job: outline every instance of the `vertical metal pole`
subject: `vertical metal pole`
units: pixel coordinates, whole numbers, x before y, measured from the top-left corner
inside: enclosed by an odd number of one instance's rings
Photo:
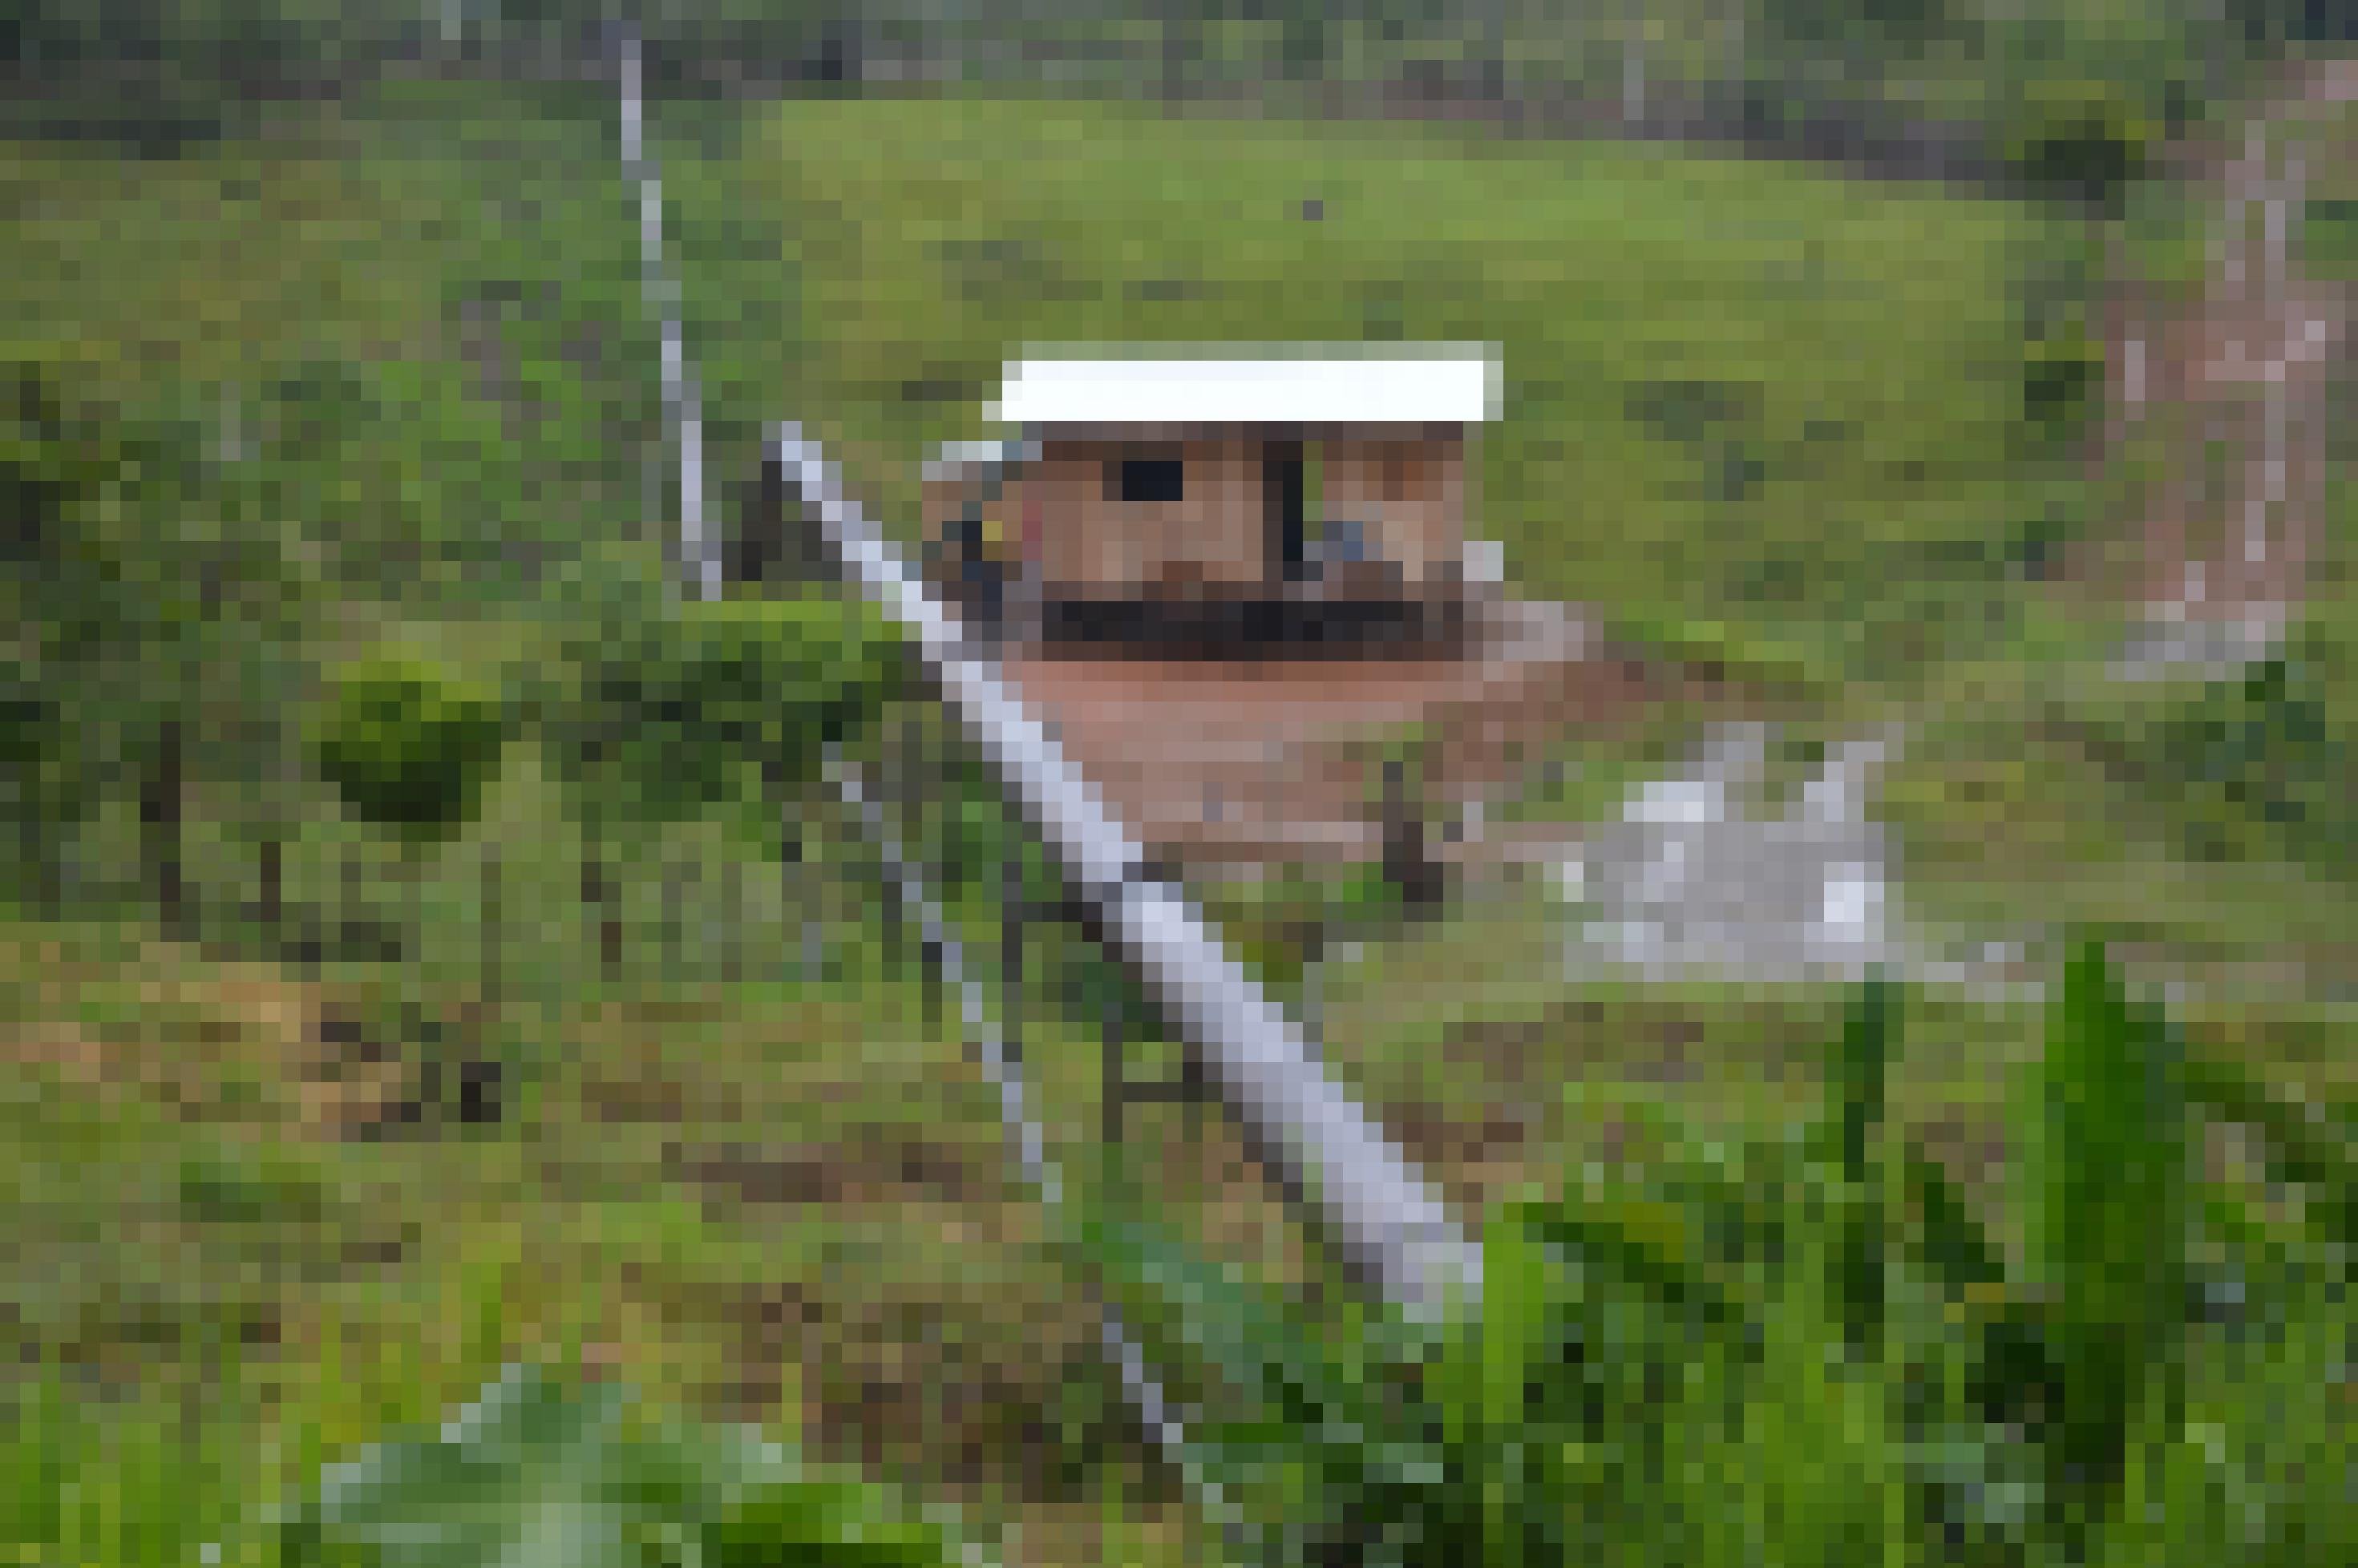
[[[641,44],[634,29],[624,27],[619,37],[622,146],[625,178],[637,187],[644,292],[660,327],[663,397],[678,458],[678,563],[696,598],[708,600],[719,596],[721,560],[706,515],[700,394],[685,351],[681,290],[676,280],[666,276],[664,252],[662,181],[644,146]]]
[[[641,177],[643,162],[643,102],[640,45],[634,30],[626,27],[618,32],[622,145],[625,176],[634,181]]]
[[[1031,1114],[1020,1061],[1004,1032],[990,1026],[981,985],[967,973],[963,946],[931,896],[917,863],[909,859],[881,800],[839,754],[830,755],[827,770],[839,796],[862,820],[882,853],[884,877],[902,914],[922,925],[942,986],[957,997],[968,1034],[999,1095],[1002,1119],[1022,1173],[1050,1211],[1061,1211],[1064,1191],[1060,1173],[1047,1158],[1044,1130]],[[1123,1392],[1152,1441],[1177,1465],[1189,1487],[1225,1528],[1234,1528],[1234,1513],[1218,1488],[1188,1455],[1184,1427],[1114,1304],[1092,1289],[1100,1315],[1100,1342],[1121,1379]]]

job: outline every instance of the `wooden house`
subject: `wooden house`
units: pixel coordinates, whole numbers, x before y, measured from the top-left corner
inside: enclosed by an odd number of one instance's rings
[[[1457,624],[1468,592],[1466,526],[1471,508],[1470,440],[1498,408],[1498,366],[1487,353],[1460,350],[1395,348],[1387,352],[1237,358],[1029,357],[1009,363],[993,416],[1006,433],[1001,440],[946,449],[926,474],[925,508],[938,578],[969,612],[995,619],[1013,611],[1044,638],[1125,642],[1351,641],[1363,635],[1428,632]]]

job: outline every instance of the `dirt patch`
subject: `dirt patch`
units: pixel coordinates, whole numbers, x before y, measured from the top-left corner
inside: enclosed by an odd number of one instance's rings
[[[1491,1193],[1531,1175],[1525,1159],[1538,1134],[1530,1113],[1501,1106],[1476,1115],[1449,1116],[1421,1100],[1388,1103],[1379,1118],[1387,1135],[1420,1167],[1440,1183],[1452,1204],[1467,1212],[1482,1213]]]
[[[883,1474],[925,1475],[961,1487],[1012,1483],[1024,1497],[1053,1498],[1062,1489],[1056,1430],[1087,1414],[1069,1391],[1102,1376],[1083,1317],[1064,1303],[1004,1302],[988,1314],[957,1294],[910,1288],[859,1302],[833,1297],[824,1286],[769,1281],[723,1292],[719,1305],[737,1329],[731,1386],[716,1390],[719,1403],[748,1420],[773,1415],[792,1387],[799,1390],[798,1419],[820,1455]],[[1072,1434],[1078,1447],[1096,1435],[1120,1443],[1126,1436],[1109,1429]]]
[[[2170,618],[2221,622],[2274,613],[2299,601],[2309,566],[2323,538],[2330,423],[2327,384],[2349,335],[2352,291],[2304,277],[2293,237],[2312,176],[2353,149],[2313,146],[2303,158],[2285,159],[2268,146],[2276,130],[2358,98],[2358,59],[2336,59],[2290,69],[2234,136],[2214,133],[2173,152],[2167,164],[2225,214],[2214,267],[2190,298],[2123,278],[2105,305],[2107,399],[2114,415],[2104,462],[2135,461],[2141,445],[2162,444],[2159,471],[2135,502],[2139,549],[2129,589],[2135,601]]]
[[[1381,849],[1381,788],[1374,746],[1385,736],[1423,726],[1420,786],[1428,811],[1440,816],[1511,788],[1548,739],[1573,726],[1620,722],[1662,697],[1669,684],[1654,673],[1603,654],[1584,619],[1564,606],[1516,605],[1461,654],[1222,662],[1022,655],[1008,660],[1009,680],[1117,814],[1154,852],[1197,862],[1372,860]]]
[[[357,1012],[317,986],[239,968],[181,975],[170,951],[159,949],[121,968],[59,963],[44,965],[29,1006],[51,1016],[88,1015],[86,998],[92,989],[122,986],[128,972],[149,977],[139,983],[143,1015],[115,1027],[52,1023],[35,1017],[21,1022],[0,1052],[14,1062],[44,1065],[94,1091],[141,1096],[165,1104],[187,1122],[265,1126],[273,1133],[342,1140],[395,1118],[408,1098],[409,1074],[394,1047],[360,1025]]]
[[[623,1076],[603,1075],[584,1083],[581,1091],[584,1107],[592,1120],[609,1125],[676,1124],[687,1120],[691,1108],[686,1085],[676,1077],[651,1073]]]
[[[705,1190],[708,1199],[725,1196],[745,1205],[889,1205],[917,1199],[959,1204],[1002,1197],[1002,1183],[996,1170],[964,1152],[938,1142],[910,1137],[874,1136],[850,1141],[769,1146],[732,1143],[696,1146],[669,1143],[663,1157],[665,1175]]]
[[[122,1086],[121,1049],[67,1028],[26,1028],[10,1035],[0,1048],[0,1057],[16,1065],[53,1069],[71,1083],[94,1087]]]

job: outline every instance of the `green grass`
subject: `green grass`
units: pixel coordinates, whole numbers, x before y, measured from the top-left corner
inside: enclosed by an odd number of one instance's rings
[[[214,466],[205,478],[352,597],[437,600],[443,609],[517,600],[516,563],[563,564],[590,544],[634,535],[640,504],[635,463],[655,433],[654,334],[640,308],[636,239],[599,120],[533,114],[530,102],[478,95],[438,116],[328,110],[267,141],[234,140],[180,160],[133,162],[70,143],[12,146],[5,178],[15,223],[0,303],[0,342],[62,360],[88,395],[186,428]],[[529,168],[529,198],[511,176]]]
[[[21,1217],[11,1275],[37,1354],[61,1379],[102,1373],[137,1391],[117,1418],[145,1444],[116,1486],[155,1488],[135,1506],[83,1500],[77,1530],[149,1530],[148,1546],[87,1547],[107,1560],[164,1562],[386,1427],[429,1418],[516,1352],[603,1345],[669,1409],[762,1416],[794,1435],[806,1416],[824,1453],[875,1463],[1031,1541],[1025,1562],[1095,1561],[1098,1514],[1118,1512],[1130,1552],[1196,1561],[1206,1547],[1168,1488],[1126,1444],[1102,1454],[1106,1403],[1064,1266],[1044,1249],[1036,1210],[1006,1184],[990,1096],[914,991],[881,977],[816,987],[588,979],[535,1030],[554,1043],[512,1128],[358,1144],[321,1141],[293,1098],[276,1006],[297,989],[266,968],[204,964],[119,933],[48,954],[28,945],[60,934],[20,927],[5,1003],[27,1044],[107,1042],[116,1054],[95,1084],[46,1070],[19,1083],[5,1186]],[[1341,1072],[1452,1194],[1471,1206],[1557,1186],[1578,1172],[1638,1173],[1691,1146],[1785,1137],[1817,1104],[1820,1054],[1845,1003],[1834,989],[1547,982],[1555,941],[1511,906],[1378,943],[1325,977],[1328,1051]],[[1893,1067],[1893,1117],[1992,1208],[2011,1139],[2002,1081],[2037,1035],[2026,1009],[1912,1000],[1909,1051]],[[1138,1115],[1126,1163],[1228,1262],[1266,1281],[1323,1278],[1217,1118]],[[2234,1048],[2287,1103],[2350,1091],[2345,1017],[2289,1021],[2246,1010],[2190,1018],[2198,1038]],[[1055,1150],[1093,1191],[1096,1039],[1049,1021],[1054,945],[1041,946],[1027,1047]],[[233,1398],[186,1336],[240,1341]],[[111,1224],[142,1215],[143,1249],[115,1246]]]
[[[2301,992],[2343,971],[2348,951],[2344,915],[2354,871],[2347,816],[2332,785],[2350,742],[2343,695],[2349,689],[2341,582],[2348,530],[2332,517],[2307,630],[2296,651],[2305,669],[2291,707],[2239,701],[2234,690],[2181,683],[2125,687],[2104,676],[2123,628],[2109,619],[2028,637],[1999,657],[1952,666],[1931,689],[1885,782],[1880,809],[1898,833],[1908,898],[1916,914],[1941,926],[2019,931],[2026,925],[2109,932],[2124,948],[2202,977],[2289,958]],[[2195,778],[2207,766],[2225,780],[2257,780],[2264,791],[2241,803],[2226,784]],[[2264,792],[2277,790],[2301,808],[2297,821],[2272,821]],[[2243,745],[2255,772],[2246,773],[2232,745]]]
[[[1115,1420],[1067,1271],[1044,1249],[1033,1200],[1010,1184],[996,1110],[979,1076],[909,987],[638,987],[639,1000],[586,999],[538,1022],[550,1044],[505,1128],[438,1128],[362,1143],[335,1137],[295,1077],[320,1045],[303,1037],[320,1006],[362,1006],[351,986],[302,986],[259,966],[222,966],[118,935],[48,950],[59,933],[17,927],[7,945],[13,1042],[42,1062],[17,1073],[6,1106],[12,1325],[32,1366],[73,1390],[94,1379],[117,1390],[92,1407],[85,1434],[52,1456],[86,1465],[116,1431],[144,1444],[118,1481],[139,1496],[10,1538],[110,1562],[180,1561],[385,1428],[430,1419],[518,1355],[564,1360],[589,1346],[651,1392],[660,1411],[762,1421],[832,1455],[910,1479],[1048,1542],[1021,1561],[1066,1562],[1103,1487],[1116,1487],[1138,1551],[1169,1551],[1184,1533],[1163,1482],[1139,1482],[1140,1454]],[[1038,1047],[1055,1127],[1093,1126],[1083,1048],[1059,1052],[1044,1032]],[[233,1360],[202,1359],[185,1336],[227,1336]],[[355,1065],[342,1074],[346,1103],[364,1104],[374,1080]]]
[[[1596,602],[1634,625],[1694,628],[1833,676],[1887,673],[1980,636],[1972,561],[1981,539],[2036,501],[2009,446],[2021,359],[2016,278],[2077,237],[2027,209],[1859,188],[1816,172],[1616,146],[1508,145],[1431,128],[1174,121],[1121,107],[950,100],[805,103],[678,136],[666,172],[687,314],[719,461],[744,464],[762,422],[791,414],[842,441],[856,480],[905,523],[926,442],[976,432],[1001,360],[1027,341],[1472,338],[1500,343],[1509,376],[1506,418],[1485,440],[1481,517],[1527,590]],[[498,535],[549,553],[634,532],[652,425],[652,343],[601,105],[411,86],[329,117],[309,135],[145,166],[42,146],[10,162],[9,190],[20,211],[0,337],[69,349],[110,394],[263,435],[282,512],[392,589],[422,573],[443,599],[499,596],[477,541]],[[446,560],[403,559],[402,524]],[[495,171],[530,167],[528,201]]]
[[[890,453],[904,476],[929,438],[976,432],[1001,360],[1025,342],[1468,339],[1499,342],[1508,377],[1505,419],[1485,437],[1480,525],[1507,544],[1510,574],[1531,593],[1574,596],[1629,616],[1711,621],[1818,656],[1845,674],[1875,670],[1898,644],[1975,637],[1974,624],[1941,625],[1942,599],[1970,611],[1958,568],[2025,497],[2009,445],[2021,358],[2013,280],[2043,252],[2074,242],[2024,209],[1866,190],[1810,172],[1597,145],[1528,146],[1413,127],[1307,127],[1189,121],[1108,107],[955,101],[795,104],[775,111],[740,162],[681,190],[687,212],[724,200],[743,225],[774,225],[781,267],[793,263],[815,336],[800,366],[781,344],[731,338],[717,361],[734,382],[767,381],[778,401]],[[1302,200],[1323,200],[1323,221],[1303,222]],[[879,485],[905,504],[905,477]]]
[[[1520,887],[1458,918],[1328,964],[1322,980],[1326,1037],[1336,1062],[1397,1132],[1412,1138],[1467,1195],[1510,1196],[1523,1182],[1552,1183],[1590,1161],[1642,1162],[1656,1147],[1648,1126],[1664,1114],[1703,1137],[1775,1136],[1817,1102],[1817,1054],[1842,1018],[1845,997],[1839,987],[1569,978],[1563,914],[1537,887]],[[1892,1092],[1900,1113],[1948,1153],[1977,1165],[2004,1128],[1990,1086],[2000,1064],[2018,1057],[2027,1013],[2018,1005],[1927,997]]]

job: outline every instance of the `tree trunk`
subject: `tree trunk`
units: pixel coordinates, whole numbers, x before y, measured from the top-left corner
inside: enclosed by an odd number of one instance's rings
[[[284,927],[284,905],[283,840],[274,833],[263,840],[259,849],[258,896],[255,916],[260,934],[274,942]]]
[[[166,934],[174,940],[184,939],[189,931],[189,911],[182,860],[184,801],[184,731],[180,719],[167,719],[158,732],[156,753],[143,781],[140,804],[143,871]]]
[[[580,898],[585,909],[596,917],[602,968],[608,979],[615,978],[621,969],[622,954],[622,929],[616,903],[618,890],[608,875],[602,860],[594,849],[585,849],[581,864]]]
[[[696,946],[684,929],[686,904],[692,868],[680,858],[676,844],[665,846],[661,874],[660,904],[663,936],[658,951],[663,955],[666,979],[682,979],[693,972],[690,954]]]

